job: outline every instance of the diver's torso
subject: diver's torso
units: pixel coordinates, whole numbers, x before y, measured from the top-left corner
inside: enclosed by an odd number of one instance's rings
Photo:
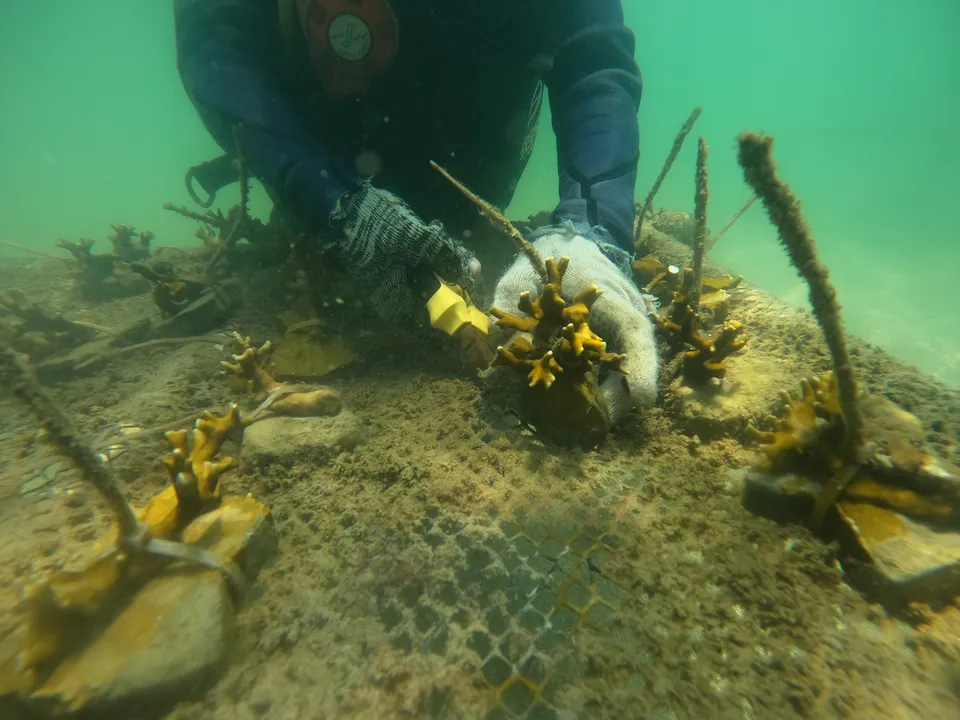
[[[325,92],[311,69],[298,69],[298,85],[305,111],[318,131],[341,152],[362,160],[359,170],[366,175],[371,167],[378,171],[375,181],[429,207],[439,197],[444,205],[452,200],[429,163],[430,159],[442,164],[495,204],[505,204],[512,193],[513,183],[526,161],[539,103],[540,75],[533,65],[548,39],[538,29],[540,0],[459,0],[450,3],[433,0],[389,0],[397,26],[395,54],[389,68],[358,95],[336,98]],[[433,207],[414,208],[427,216],[434,212]]]

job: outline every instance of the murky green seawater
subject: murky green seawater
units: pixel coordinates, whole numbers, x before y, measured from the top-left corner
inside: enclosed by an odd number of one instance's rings
[[[301,331],[296,352],[336,348],[335,373],[307,377],[335,388],[336,417],[254,435],[235,426],[218,439],[239,462],[223,465],[225,494],[266,503],[250,526],[253,586],[236,611],[217,575],[158,596],[204,599],[202,610],[146,597],[164,631],[123,632],[121,601],[103,611],[113,636],[77,646],[101,662],[78,668],[65,660],[52,675],[80,697],[92,687],[182,697],[127,657],[178,658],[208,682],[198,696],[148,717],[183,720],[267,717],[546,718],[881,717],[888,706],[910,718],[958,706],[957,612],[945,611],[917,630],[925,607],[892,616],[852,587],[838,547],[796,525],[777,525],[740,507],[751,452],[743,429],[776,408],[777,390],[797,391],[801,377],[830,367],[815,326],[756,290],[806,308],[808,290],[790,265],[759,202],[710,250],[710,259],[745,277],[732,302],[751,342],[718,394],[701,396],[664,380],[659,403],[588,451],[560,446],[520,419],[522,412],[466,372],[457,349],[342,320],[364,305],[317,293],[317,278],[294,272],[302,256],[280,267],[231,265],[247,303],[231,305],[221,277],[210,283],[193,222],[163,209],[164,202],[195,208],[182,185],[186,167],[220,154],[185,95],[177,73],[170,2],[101,0],[7,3],[0,9],[0,315],[2,335],[61,360],[43,332],[19,333],[35,317],[3,307],[9,288],[72,317],[94,337],[75,363],[42,378],[132,500],[144,503],[189,471],[158,433],[205,410],[239,402],[245,415],[265,399],[225,380],[222,361]],[[947,390],[853,341],[862,387],[899,403],[918,417],[885,408],[907,427],[898,459],[958,468],[955,389],[960,389],[960,234],[956,210],[960,189],[960,4],[955,0],[819,0],[779,4],[754,0],[622,0],[644,78],[638,199],[643,200],[691,109],[704,109],[653,207],[693,212],[697,135],[710,144],[710,229],[720,230],[750,195],[736,160],[736,135],[747,129],[774,135],[778,169],[800,200],[839,295],[848,331],[943,382]],[[86,560],[95,540],[107,535],[110,516],[62,453],[38,436],[35,418],[0,399],[0,695],[18,615],[12,612],[22,581]],[[81,295],[67,266],[22,251],[68,257],[54,242],[94,237],[104,253],[112,222],[153,230],[160,261],[186,273],[157,285],[202,288],[217,320],[196,330],[164,325],[161,344],[109,361],[115,332],[138,319],[153,332],[166,318],[144,279],[138,291],[100,303]],[[545,106],[535,152],[506,215],[519,219],[556,205],[556,144]],[[938,532],[880,528],[894,537],[918,534],[942,552],[929,565],[958,563],[956,548],[936,534],[953,520],[957,497],[935,483],[934,501],[917,503]],[[265,219],[271,210],[267,194],[254,184],[250,210]],[[220,193],[224,213],[239,198],[236,184]],[[254,338],[233,348],[233,331]]]
[[[641,109],[642,154],[638,195],[642,198],[659,171],[677,129],[695,104],[705,108],[696,130],[712,144],[710,226],[720,229],[748,195],[735,162],[734,136],[748,128],[777,136],[776,158],[801,200],[835,279],[852,329],[941,377],[960,385],[960,342],[952,331],[959,299],[955,278],[960,256],[954,209],[960,186],[960,138],[954,130],[960,107],[960,55],[955,47],[960,7],[950,0],[929,0],[908,8],[896,1],[818,0],[780,6],[755,0],[654,2],[624,0],[628,22],[638,35],[638,59],[646,81]],[[4,190],[0,195],[0,238],[45,248],[58,237],[104,236],[109,223],[121,221],[153,229],[164,244],[192,241],[181,220],[161,210],[163,202],[189,203],[181,184],[185,167],[217,153],[186,99],[175,70],[171,8],[167,2],[133,3],[59,1],[9,4],[0,11],[0,62]],[[761,211],[755,207],[719,245],[714,254],[756,283],[802,304],[806,293],[785,260]],[[534,157],[510,211],[517,217],[554,205],[554,146],[547,113]],[[657,199],[663,207],[692,210],[694,142],[689,142]]]

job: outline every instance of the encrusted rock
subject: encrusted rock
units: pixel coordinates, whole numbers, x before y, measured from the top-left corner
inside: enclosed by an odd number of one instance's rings
[[[902,607],[911,602],[938,604],[951,601],[960,591],[960,532],[935,528],[892,510],[864,503],[841,502],[837,504],[838,513],[872,562],[850,566],[848,571],[859,584],[870,589],[870,593],[889,606]]]
[[[31,695],[27,703],[36,710],[54,715],[81,710],[92,717],[129,717],[195,691],[214,678],[226,661],[233,618],[233,610],[224,578],[216,571],[188,569],[181,573],[169,572],[152,580],[139,590],[130,603],[92,642],[62,662],[44,684]]]
[[[781,523],[803,524],[809,516],[821,487],[820,483],[796,474],[783,474],[775,475],[762,472],[748,471],[745,478],[742,500],[743,506],[750,511]]]
[[[251,583],[261,568],[272,559],[276,546],[276,535],[273,521],[267,507],[250,496],[225,496],[217,508],[198,517],[183,532],[183,542],[208,549],[220,558],[231,560],[240,568],[247,582]]]
[[[743,433],[748,423],[769,414],[772,410],[771,398],[775,397],[777,389],[790,381],[791,375],[787,365],[763,355],[746,353],[742,355],[735,355],[728,360],[731,370],[721,385],[711,385],[697,389],[685,384],[682,378],[677,378],[669,388],[668,396],[676,411],[679,425],[690,435],[697,435],[703,440],[708,442],[722,437],[739,436]]]
[[[356,357],[356,352],[341,335],[326,333],[320,321],[307,321],[299,323],[288,329],[286,335],[274,352],[271,358],[271,369],[276,377],[284,381],[308,382],[317,380],[338,368],[349,364]]]
[[[349,411],[342,411],[334,417],[272,417],[257,421],[245,429],[240,458],[245,463],[258,467],[276,463],[287,465],[302,459],[308,459],[312,462],[326,462],[342,451],[353,449],[364,441],[360,422]]]
[[[960,533],[938,525],[937,521],[950,509],[926,500],[910,492],[911,497],[902,497],[903,512],[867,503],[843,500],[836,505],[839,522],[831,529],[841,538],[848,553],[844,568],[853,583],[872,598],[892,609],[899,609],[912,602],[936,604],[949,601],[960,593]],[[760,472],[749,472],[745,481],[743,503],[748,510],[783,523],[802,523],[809,517],[822,484],[795,474],[772,475]],[[870,497],[869,492],[862,492],[854,485],[847,491],[850,496]],[[895,498],[910,491],[900,491]]]
[[[44,663],[55,665],[37,688],[34,674],[10,674],[10,652],[37,653],[36,644],[49,639],[44,635],[34,636],[23,620],[3,635],[15,641],[12,647],[0,646],[0,686],[17,695],[19,702],[33,713],[55,716],[77,712],[86,717],[136,717],[145,712],[157,714],[157,708],[174,703],[198,691],[217,677],[227,658],[234,611],[223,573],[180,565],[157,565],[142,567],[141,572],[156,574],[142,585],[115,596],[85,614],[43,617],[46,627],[58,628],[57,621],[68,620],[69,644],[63,643],[65,656],[53,655]],[[198,517],[182,531],[184,543],[204,548],[222,560],[237,564],[250,584],[261,566],[271,558],[277,541],[269,509],[250,496],[225,496],[218,507]]]

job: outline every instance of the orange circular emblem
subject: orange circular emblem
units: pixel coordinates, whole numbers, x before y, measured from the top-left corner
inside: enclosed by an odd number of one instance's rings
[[[311,58],[326,91],[335,97],[361,93],[392,64],[398,46],[398,31],[396,19],[387,0],[297,0],[298,10]]]

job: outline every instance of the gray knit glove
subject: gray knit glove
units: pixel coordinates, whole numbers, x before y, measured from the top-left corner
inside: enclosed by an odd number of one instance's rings
[[[421,274],[432,270],[447,281],[463,285],[470,289],[474,275],[479,274],[479,263],[466,248],[450,237],[438,222],[426,224],[396,195],[366,183],[359,189],[341,198],[331,218],[334,235],[332,246],[346,269],[371,288],[371,299],[377,312],[390,319],[412,316],[426,302],[416,297],[411,283],[415,267]]]
[[[625,251],[605,243],[599,235],[586,237],[571,224],[539,231],[533,244],[542,258],[567,256],[571,259],[561,287],[562,296],[569,302],[589,284],[593,283],[604,292],[592,307],[589,326],[607,342],[609,351],[626,354],[625,368],[627,376],[612,371],[602,388],[614,422],[621,420],[632,407],[650,407],[657,399],[658,355],[652,324],[648,317],[652,300],[641,294],[625,271],[630,266]],[[493,306],[508,313],[522,315],[517,306],[520,293],[527,290],[535,298],[542,290],[542,283],[525,256],[519,256],[496,284]]]

